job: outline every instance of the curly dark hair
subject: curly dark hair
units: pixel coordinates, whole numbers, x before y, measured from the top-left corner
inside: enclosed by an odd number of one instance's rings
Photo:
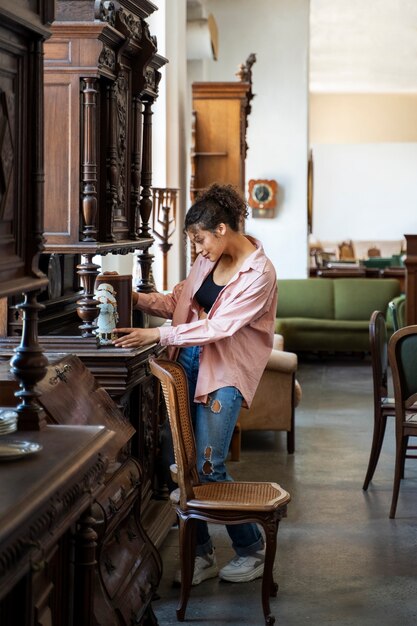
[[[232,230],[237,232],[241,229],[244,220],[248,215],[248,211],[246,203],[240,192],[233,185],[214,183],[199,193],[195,202],[188,211],[185,218],[184,232],[196,227],[213,232],[214,232],[219,224],[222,223],[229,225]]]

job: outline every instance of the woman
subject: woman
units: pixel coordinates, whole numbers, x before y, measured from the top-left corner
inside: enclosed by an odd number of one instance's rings
[[[220,481],[231,480],[225,465],[231,439],[241,406],[249,406],[272,349],[277,296],[275,271],[259,242],[241,232],[247,212],[245,201],[232,186],[214,184],[201,194],[186,215],[184,229],[196,249],[197,257],[187,278],[176,286],[170,295],[133,293],[133,307],[172,320],[172,325],[149,329],[118,328],[116,332],[125,334],[112,342],[119,347],[137,347],[159,342],[162,346],[169,346],[168,358],[176,358],[184,367],[188,378],[197,451],[197,465],[201,481]],[[237,556],[219,572],[206,522],[198,522],[195,567],[193,581],[194,585],[219,574],[220,578],[234,582],[247,582],[263,575],[264,545],[262,536],[255,523],[226,526]]]

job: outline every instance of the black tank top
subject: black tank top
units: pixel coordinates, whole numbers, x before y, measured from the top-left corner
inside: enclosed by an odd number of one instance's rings
[[[215,301],[218,295],[224,286],[215,284],[213,280],[213,270],[207,277],[202,284],[196,293],[195,296],[197,303],[203,308],[206,313],[208,313]]]

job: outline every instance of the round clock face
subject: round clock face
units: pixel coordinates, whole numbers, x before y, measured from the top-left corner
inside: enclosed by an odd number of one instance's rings
[[[260,183],[255,185],[253,189],[253,196],[256,201],[260,203],[266,203],[271,199],[272,195],[272,190],[270,186],[264,183]]]

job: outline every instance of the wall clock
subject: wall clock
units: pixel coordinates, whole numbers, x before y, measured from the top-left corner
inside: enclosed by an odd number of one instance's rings
[[[276,207],[278,185],[275,180],[255,179],[249,180],[248,189],[248,200],[249,206],[253,209],[252,213],[253,217],[274,217],[273,209]]]

